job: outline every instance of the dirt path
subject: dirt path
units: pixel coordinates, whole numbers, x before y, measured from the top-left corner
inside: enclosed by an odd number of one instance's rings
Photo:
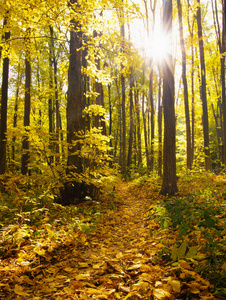
[[[96,225],[96,230],[86,233],[76,229],[74,240],[66,242],[66,238],[62,246],[46,255],[27,268],[21,268],[15,272],[11,269],[6,270],[7,274],[0,283],[0,299],[15,299],[22,300],[26,299],[41,300],[49,299],[53,300],[68,299],[122,299],[126,300],[149,299],[171,300],[184,298],[181,295],[181,283],[175,275],[176,271],[169,264],[159,265],[156,254],[163,246],[162,241],[165,232],[159,228],[157,224],[150,224],[147,220],[147,213],[152,200],[148,199],[137,189],[131,189],[127,183],[120,183],[117,187],[113,201],[108,203],[104,215]]]
[[[80,231],[75,231],[75,241],[68,244],[54,251],[48,256],[40,257],[38,262],[28,270],[26,269],[23,273],[23,268],[15,273],[14,270],[7,270],[7,275],[0,284],[0,293],[1,299],[32,299],[36,300],[57,299],[152,299],[154,282],[162,276],[162,271],[158,266],[154,266],[152,259],[156,251],[156,243],[150,237],[150,230],[146,225],[146,218],[145,213],[148,211],[149,201],[141,198],[134,192],[130,192],[128,188],[128,184],[120,183],[115,191],[116,197],[107,209],[105,213],[96,226],[96,230],[87,234]]]

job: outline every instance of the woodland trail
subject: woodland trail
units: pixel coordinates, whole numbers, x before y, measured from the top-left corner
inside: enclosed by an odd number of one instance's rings
[[[64,244],[43,257],[39,257],[35,264],[28,269],[24,270],[20,267],[17,271],[11,270],[5,276],[1,275],[0,290],[0,299],[28,299],[41,300],[50,299],[54,300],[67,299],[122,299],[126,300],[149,299],[171,300],[180,299],[181,285],[174,269],[168,264],[160,264],[156,259],[156,253],[164,246],[161,242],[164,236],[164,230],[160,229],[157,224],[147,221],[147,213],[153,199],[148,199],[137,189],[131,189],[127,183],[119,183],[116,188],[114,201],[110,203],[93,231],[86,233],[76,230],[74,240]],[[7,283],[7,292],[4,288]]]

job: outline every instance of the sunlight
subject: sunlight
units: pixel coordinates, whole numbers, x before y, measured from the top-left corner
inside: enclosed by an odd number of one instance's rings
[[[159,32],[154,35],[153,39],[149,44],[149,49],[146,49],[147,53],[149,52],[150,53],[150,57],[152,57],[154,61],[159,62],[160,62],[166,57],[169,52],[170,46],[170,42],[168,37],[163,35],[163,33],[159,31]]]
[[[161,30],[161,26],[160,24],[156,25],[152,36],[148,37],[142,27],[142,23],[137,21],[133,22],[131,39],[134,44],[140,51],[144,55],[149,58],[152,58],[154,62],[159,63],[168,55],[171,50],[171,45],[169,37],[165,35],[163,31]]]

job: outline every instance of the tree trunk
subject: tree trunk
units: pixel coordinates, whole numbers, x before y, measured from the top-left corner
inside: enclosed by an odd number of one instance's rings
[[[80,138],[76,136],[76,133],[84,131],[84,119],[82,116],[83,105],[81,89],[81,80],[82,76],[81,69],[81,54],[82,36],[79,23],[74,20],[71,20],[70,43],[70,56],[69,60],[68,81],[68,88],[67,111],[67,141],[69,145],[68,150],[67,173],[72,172],[78,173],[78,174],[82,172],[82,164],[81,159],[76,152],[80,150],[82,145],[78,142],[74,145],[71,144]],[[77,4],[77,0],[70,0],[70,4]]]
[[[19,94],[21,82],[21,73],[20,62],[18,65],[17,88],[16,89],[15,101],[14,110],[13,123],[13,127],[16,128],[17,126],[18,112],[18,108]],[[12,155],[13,165],[15,168],[15,147],[16,137],[14,136],[12,140]]]
[[[218,122],[218,115],[216,115],[215,110],[212,102],[211,104],[212,110],[215,122],[216,131],[217,135],[217,140],[219,152],[219,159],[220,161],[222,156],[221,149],[222,151],[221,144],[221,135],[220,128]]]
[[[29,151],[29,136],[28,138],[29,129],[25,128],[30,125],[30,118],[31,98],[30,94],[31,86],[31,70],[30,55],[29,50],[27,50],[25,62],[25,94],[24,113],[24,126],[27,133],[27,135],[23,137],[22,145],[22,149],[23,153],[22,156],[21,169],[21,173],[24,175],[28,174]]]
[[[141,134],[140,117],[140,113],[139,96],[139,90],[136,90],[135,93],[135,102],[137,125],[137,138],[138,154],[138,166],[141,166],[142,164],[142,157],[141,140]]]
[[[49,149],[51,153],[51,154],[48,158],[48,164],[51,165],[53,164],[54,160],[54,155],[53,157],[54,149],[54,117],[53,100],[54,94],[53,89],[54,91],[53,78],[53,56],[52,41],[51,43],[52,38],[52,36],[49,42],[49,92],[48,107],[49,127]]]
[[[161,190],[159,194],[166,195],[173,195],[178,192],[176,176],[176,165],[175,142],[175,119],[174,96],[174,76],[173,72],[172,51],[172,44],[166,57],[163,62],[162,71],[163,69],[163,95],[164,117],[164,137],[163,160],[163,181]],[[163,10],[163,28],[171,43],[172,43],[172,0],[167,0],[169,1],[164,1]]]
[[[202,31],[201,16],[200,0],[198,0],[197,21],[198,28],[199,46],[200,56],[201,76],[201,93],[203,112],[203,125],[204,143],[205,163],[205,169],[210,171],[211,167],[210,153],[209,144],[209,132],[208,111],[207,105],[206,86],[206,73],[205,66],[204,47]]]
[[[0,174],[4,174],[6,171],[6,153],[7,135],[6,137],[7,129],[7,112],[8,94],[8,90],[9,70],[9,58],[7,54],[3,59],[2,83],[2,87],[1,108],[1,113],[0,134]],[[10,37],[10,32],[6,32],[4,38],[6,44]],[[7,18],[5,18],[4,21],[4,27],[8,26],[7,25]]]
[[[126,109],[125,104],[126,100],[125,89],[125,76],[123,72],[123,70],[124,66],[122,64],[121,69],[121,83],[122,101],[122,156],[121,167],[122,175],[125,176],[126,176]],[[122,11],[121,22],[121,29],[122,47],[122,52],[124,52],[124,44],[125,34],[124,15],[124,11]]]
[[[223,119],[224,131],[223,129],[224,152],[223,159],[223,163],[226,164],[226,109],[225,82],[225,61],[226,43],[226,1],[224,0],[223,3],[223,9],[222,34],[222,47],[221,68],[221,72],[222,90],[222,103]]]
[[[159,77],[158,95],[158,175],[161,176],[162,176],[162,107],[163,109],[161,98],[162,100],[161,93],[161,80],[162,82],[161,73]]]
[[[187,152],[187,168],[191,170],[192,164],[192,156],[191,137],[190,120],[189,111],[188,92],[188,88],[186,74],[186,57],[184,40],[183,33],[182,13],[182,9],[181,2],[180,0],[177,0],[178,15],[179,25],[180,37],[180,41],[182,56],[182,75],[184,90],[184,104],[185,108],[186,128],[186,132]]]
[[[149,87],[150,99],[151,117],[151,143],[150,160],[150,171],[153,172],[154,166],[154,113],[155,115],[154,107],[153,90],[153,63],[152,60],[150,64],[151,66],[149,82]]]
[[[111,84],[108,84],[108,92],[109,108],[109,134],[110,138],[112,135],[112,110],[111,93]],[[113,158],[113,148],[112,139],[111,137],[110,139],[110,145],[111,151],[110,149],[110,154]],[[113,163],[111,159],[108,166],[112,167]]]
[[[145,92],[143,88],[142,95],[142,112],[144,128],[144,137],[145,147],[146,157],[147,171],[149,171],[150,167],[149,150],[148,145],[148,141],[147,124],[146,116],[145,105]],[[143,72],[142,81],[143,87],[145,84],[145,63],[143,63]],[[149,106],[147,108],[149,111]]]
[[[55,150],[56,154],[56,162],[60,163],[59,162],[60,144],[59,146],[60,140],[60,136],[59,132],[61,128],[62,129],[60,126],[60,119],[59,100],[58,86],[57,73],[57,62],[56,58],[55,49],[53,30],[52,26],[50,26],[51,43],[52,53],[52,57],[54,74],[54,90],[55,102],[56,120],[56,138],[55,136],[56,144]]]
[[[129,92],[130,108],[130,125],[129,142],[128,151],[127,164],[127,168],[129,169],[131,165],[132,159],[133,141],[134,127],[133,109],[134,111],[133,104],[133,95],[134,81],[134,77],[133,70],[131,67],[130,80],[130,88]]]

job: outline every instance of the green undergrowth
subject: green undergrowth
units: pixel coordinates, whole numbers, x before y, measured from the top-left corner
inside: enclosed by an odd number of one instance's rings
[[[178,184],[179,194],[173,197],[159,197],[156,185],[153,185],[153,181],[144,180],[143,182],[138,183],[146,193],[156,198],[156,202],[152,204],[148,213],[149,222],[158,221],[160,228],[164,233],[165,237],[162,242],[163,246],[158,254],[158,260],[167,263],[171,263],[175,268],[182,261],[187,262],[195,271],[208,280],[213,286],[214,294],[222,300],[226,294],[226,266],[225,262],[226,258],[226,225],[225,221],[226,211],[225,207],[226,197],[226,177],[213,175],[208,173],[197,173],[199,174],[181,175]]]

